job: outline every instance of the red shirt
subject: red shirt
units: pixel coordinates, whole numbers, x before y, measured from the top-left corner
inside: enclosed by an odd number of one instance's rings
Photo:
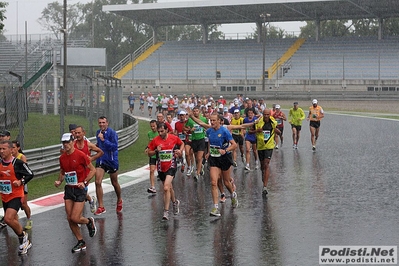
[[[88,142],[85,138],[84,143],[84,145],[82,149],[78,148],[77,145],[77,141],[74,141],[74,148],[79,150],[80,151],[81,151],[86,154],[86,155],[91,156],[91,153],[88,146]]]
[[[187,135],[183,132],[184,126],[186,122],[187,121],[181,122],[180,120],[175,123],[175,129],[177,133],[177,136],[183,141],[185,141],[187,137]]]
[[[87,155],[80,151],[76,149],[75,149],[73,153],[68,155],[65,151],[60,157],[59,160],[60,164],[60,168],[64,170],[64,172],[69,172],[76,171],[78,182],[83,182],[87,176],[90,171],[90,169],[86,166],[91,163]]]
[[[277,127],[279,128],[283,128],[284,126],[283,122],[284,122],[283,118],[284,116],[283,112],[279,111],[281,112],[276,113],[278,112],[274,112],[272,116],[274,117],[277,122]]]
[[[161,145],[161,151],[157,155],[157,172],[167,172],[171,168],[177,168],[176,159],[174,155],[174,150],[176,149],[176,145],[180,147],[184,143],[178,137],[172,134],[167,134],[166,139],[163,139],[159,136],[156,137],[149,143],[148,148],[153,151],[157,149],[157,147]]]

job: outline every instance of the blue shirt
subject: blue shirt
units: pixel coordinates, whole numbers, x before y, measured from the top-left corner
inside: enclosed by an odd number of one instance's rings
[[[252,142],[256,142],[256,137],[255,133],[248,133],[248,129],[245,136],[245,140],[251,141]],[[254,115],[253,119],[249,119],[248,117],[245,117],[243,122],[244,124],[247,123],[251,123],[255,121],[256,117]]]
[[[217,131],[213,128],[211,128],[207,129],[206,133],[208,137],[210,145],[220,147],[220,149],[222,149],[226,150],[229,146],[231,140],[233,140],[231,133],[225,128],[224,127],[220,127]]]
[[[119,167],[118,156],[118,136],[115,130],[111,129],[112,128],[107,128],[103,133],[104,137],[104,141],[101,141],[98,135],[101,132],[98,129],[96,135],[97,145],[104,153],[101,157],[96,160],[96,165],[103,164],[108,166],[114,169],[118,169]]]

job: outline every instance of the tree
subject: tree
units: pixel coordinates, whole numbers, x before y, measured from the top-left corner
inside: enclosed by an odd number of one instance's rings
[[[5,12],[6,12],[5,7],[9,4],[5,2],[0,2],[0,34],[3,31],[4,27],[3,21],[6,19]]]
[[[163,38],[168,41],[175,40],[173,41],[189,40],[193,40],[197,41],[202,40],[202,25],[175,25],[173,26],[167,26],[160,28],[158,34],[165,37]],[[208,27],[208,40],[214,40],[223,39],[224,35],[222,32],[218,31],[218,25],[214,24]]]
[[[349,30],[353,27],[351,21],[345,20],[326,20],[320,22],[320,37],[336,37],[351,36],[352,34],[351,30]],[[305,38],[314,38],[316,34],[316,23],[313,21],[307,21],[305,26],[301,27],[301,32],[300,37]]]
[[[38,19],[39,24],[43,27],[43,29],[51,32],[55,35],[58,40],[62,35],[60,30],[64,28],[63,22],[64,12],[63,7],[64,6],[57,2],[53,2],[48,4],[46,8],[42,12],[42,17]],[[67,5],[67,35],[71,34],[79,24],[83,22],[84,18],[82,11],[83,5],[79,3],[71,5]]]

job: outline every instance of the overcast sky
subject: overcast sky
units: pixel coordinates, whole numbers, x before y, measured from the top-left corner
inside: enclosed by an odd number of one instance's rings
[[[48,3],[56,2],[54,0],[0,0],[9,3],[6,9],[6,16],[7,18],[4,22],[5,26],[4,35],[8,35],[25,34],[25,20],[27,23],[27,28],[28,34],[35,34],[44,33],[40,25],[37,21],[41,16],[41,12],[46,8]],[[228,25],[224,24],[221,29],[226,35],[229,38],[235,38],[238,32],[240,36],[249,34],[254,32],[255,28],[255,24],[239,24],[241,25],[231,24]],[[304,24],[300,22],[288,22],[284,23],[272,23],[272,25],[282,28],[289,32],[298,32],[301,30],[298,28]],[[90,0],[68,0],[68,5],[79,3],[87,3],[92,1]],[[158,0],[158,3],[167,2],[181,2],[182,0]],[[58,0],[59,4],[63,4],[63,0]],[[191,0],[183,0],[187,1]]]

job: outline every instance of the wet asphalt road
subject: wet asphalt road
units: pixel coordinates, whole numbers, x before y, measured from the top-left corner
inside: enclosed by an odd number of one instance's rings
[[[124,209],[120,216],[115,213],[116,198],[113,192],[104,196],[107,213],[95,217],[98,231],[96,236],[90,240],[86,227],[81,227],[88,249],[80,254],[72,254],[70,250],[77,243],[66,222],[64,208],[59,208],[33,216],[34,224],[30,234],[33,245],[27,256],[17,256],[18,240],[10,228],[0,230],[0,265],[318,265],[318,251],[320,245],[398,245],[398,206],[399,140],[397,136],[399,121],[327,114],[322,123],[316,152],[311,151],[308,121],[304,122],[298,150],[293,150],[290,129],[286,126],[284,147],[273,153],[268,198],[264,200],[261,195],[262,185],[260,171],[244,171],[242,163],[232,173],[236,181],[239,207],[232,210],[229,198],[221,207],[222,217],[216,218],[208,216],[212,206],[208,171],[197,183],[179,171],[174,181],[176,195],[181,201],[180,214],[167,221],[161,221],[163,210],[163,194],[160,190],[161,181],[157,183],[158,194],[152,197],[145,193],[150,181],[141,182],[123,189]],[[92,216],[87,205],[85,212],[86,216]]]

